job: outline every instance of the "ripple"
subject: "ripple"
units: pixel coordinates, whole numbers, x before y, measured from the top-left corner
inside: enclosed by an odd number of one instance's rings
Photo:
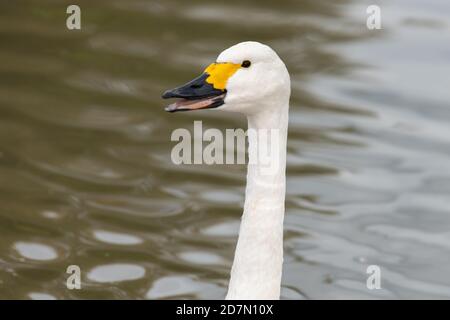
[[[238,235],[239,233],[239,225],[240,225],[239,221],[227,221],[212,225],[202,230],[202,233],[209,236],[224,237],[234,237]]]
[[[157,56],[159,53],[158,47],[161,45],[155,41],[151,43],[151,39],[145,38],[146,39],[131,38],[130,36],[126,37],[121,37],[116,35],[112,35],[102,34],[101,37],[96,36],[89,38],[89,44],[93,49],[97,50],[106,51],[125,54],[129,56],[141,57],[143,58],[150,59]],[[84,84],[78,83],[80,85]]]
[[[36,292],[31,292],[29,295],[29,297],[33,300],[56,300],[56,297],[52,295],[46,293]]]
[[[118,282],[136,280],[144,277],[146,272],[144,268],[140,266],[132,264],[124,264],[116,263],[118,264],[113,264],[98,266],[94,268],[89,272],[87,276],[90,280],[101,283]]]
[[[164,217],[166,217],[178,215],[183,212],[183,208],[182,204],[175,202],[168,202],[163,200],[148,198],[128,196],[129,197],[121,196],[111,196],[109,197],[105,196],[103,197],[98,197],[87,201],[87,204],[91,207],[107,211],[124,214],[130,216]]]
[[[98,74],[93,73],[91,74],[85,74],[70,78],[70,80],[67,80],[68,84],[78,88],[89,90],[93,90],[104,93],[110,93],[132,95],[136,95],[137,91],[136,84],[132,81],[124,79],[113,79],[109,76]]]
[[[46,218],[51,219],[57,219],[61,218],[62,215],[59,213],[55,211],[47,210],[45,210],[41,212],[41,215]]]
[[[183,11],[183,16],[189,20],[219,23],[224,23],[228,25],[232,24],[238,26],[252,26],[260,28],[266,26],[271,28],[291,26],[304,27],[309,24],[315,24],[319,21],[324,23],[322,25],[328,25],[327,20],[322,17],[324,16],[315,16],[314,19],[305,15],[285,11],[283,12],[252,7],[233,7],[214,5],[207,5],[203,4],[200,6],[190,6]]]
[[[200,198],[204,201],[208,201],[212,202],[221,203],[235,204],[240,202],[243,201],[243,196],[239,191],[227,190],[213,190],[211,191],[204,191],[198,194],[199,198]]]
[[[121,245],[134,245],[142,243],[143,241],[142,239],[136,236],[128,234],[114,232],[102,230],[95,230],[94,232],[93,230],[94,236],[95,238],[100,241],[107,243]]]
[[[195,280],[188,277],[178,276],[167,276],[169,277],[164,277],[157,280],[146,294],[146,299],[156,299],[186,297],[197,297],[200,295],[205,298],[210,298],[215,296],[219,297],[219,294],[225,294],[218,291],[224,291],[216,285],[209,283]]]
[[[58,255],[55,249],[49,246],[43,244],[28,242],[16,242],[14,246],[15,250],[22,256],[28,259],[34,260],[45,261],[57,259]]]
[[[432,246],[438,246],[446,248],[450,248],[450,232],[438,233],[434,232],[434,233],[427,232],[415,229],[404,228],[396,226],[390,225],[372,225],[366,228],[369,232],[373,232],[397,241],[398,244],[400,240],[402,240],[414,242],[418,242]]]
[[[198,264],[206,265],[221,264],[223,263],[223,258],[215,254],[209,252],[199,251],[187,251],[189,252],[185,252],[178,254],[181,259],[191,263]]]

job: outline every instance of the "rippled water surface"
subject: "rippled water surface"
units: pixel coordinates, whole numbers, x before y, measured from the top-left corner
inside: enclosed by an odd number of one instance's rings
[[[168,114],[163,111],[162,90],[183,83],[199,74],[224,49],[245,39],[269,43],[285,61],[291,74],[292,90],[288,150],[288,177],[285,229],[285,256],[282,296],[287,299],[322,298],[450,298],[450,21],[450,2],[442,0],[354,1],[228,1],[222,4],[209,1],[78,1],[82,11],[82,31],[68,31],[65,26],[67,1],[43,0],[39,1],[1,1],[0,12],[0,298],[41,299],[92,298],[143,299],[168,298],[224,298],[237,236],[245,182],[245,166],[175,166],[170,160],[172,130],[181,127],[192,129],[193,121],[203,119],[203,126],[223,129],[247,126],[243,117],[215,112]],[[366,29],[366,6],[374,3],[381,6],[383,30]],[[366,289],[366,268],[373,263],[382,269],[382,290]],[[74,263],[82,270],[82,290],[66,289],[66,268]]]

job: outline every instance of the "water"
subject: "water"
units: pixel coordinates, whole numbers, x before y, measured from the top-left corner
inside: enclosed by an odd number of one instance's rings
[[[238,230],[245,180],[245,166],[174,166],[170,161],[170,134],[175,127],[192,129],[193,121],[202,119],[207,127],[227,128],[246,127],[243,117],[214,112],[167,114],[159,94],[198,75],[222,50],[245,39],[269,43],[285,61],[291,74],[292,90],[288,151],[287,213],[285,223],[285,258],[282,294],[285,299],[344,298],[379,299],[450,298],[450,93],[449,89],[450,60],[450,4],[444,0],[359,1],[230,1],[222,5],[200,0],[192,4],[182,1],[79,1],[82,11],[82,31],[69,31],[65,28],[66,4],[56,1],[2,1],[0,12],[0,298],[41,299],[92,298],[142,299],[149,298],[224,298]],[[369,4],[381,5],[383,30],[367,30],[365,10]],[[66,289],[66,268],[74,263],[82,270],[82,290]],[[366,289],[367,265],[378,264],[382,271],[382,290]]]

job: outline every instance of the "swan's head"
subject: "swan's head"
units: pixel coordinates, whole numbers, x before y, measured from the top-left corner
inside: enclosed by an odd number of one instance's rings
[[[179,98],[179,100],[166,107],[166,111],[172,112],[179,111],[186,111],[202,109],[215,109],[252,114],[267,108],[273,108],[288,102],[290,93],[290,81],[288,72],[283,62],[269,46],[256,42],[242,42],[225,50],[220,54],[215,62],[208,66],[200,76],[182,86],[167,91],[163,94],[162,98]]]

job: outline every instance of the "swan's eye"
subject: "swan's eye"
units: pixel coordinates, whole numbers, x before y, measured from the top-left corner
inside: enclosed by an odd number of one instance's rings
[[[251,63],[249,60],[244,60],[246,61],[243,61],[241,65],[242,67],[246,68],[250,67]]]

